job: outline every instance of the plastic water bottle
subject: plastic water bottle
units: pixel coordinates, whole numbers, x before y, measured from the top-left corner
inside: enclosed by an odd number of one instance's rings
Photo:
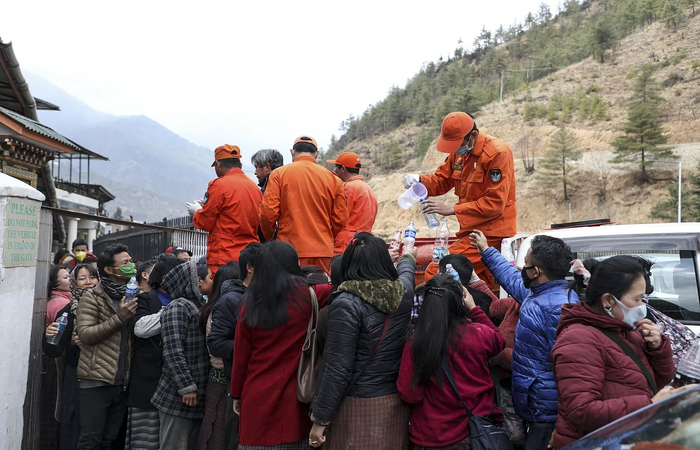
[[[445,274],[452,276],[455,280],[461,284],[461,280],[457,271],[453,268],[452,264],[446,264]]]
[[[427,225],[430,230],[438,228],[440,223],[435,213],[425,213],[424,211],[423,215]],[[422,200],[421,198],[421,203],[425,201],[426,200],[424,197]]]
[[[441,223],[437,231],[437,235],[435,241],[433,249],[432,262],[438,264],[442,258],[448,254],[449,240],[450,233],[447,222],[447,219],[442,219]]]
[[[126,287],[126,292],[125,296],[126,298],[126,302],[128,302],[134,299],[134,298],[137,294],[138,290],[138,285],[135,277],[131,277]]]
[[[59,318],[56,322],[58,323],[58,332],[54,335],[47,338],[47,342],[52,345],[57,345],[59,342],[66,327],[68,323],[68,313],[64,312]]]
[[[399,227],[394,235],[390,244],[390,249],[397,250],[400,248],[402,237],[402,231]]]
[[[410,221],[406,229],[403,242],[404,246],[404,252],[408,250],[413,249],[415,245],[416,235],[416,230],[415,225],[413,221]]]

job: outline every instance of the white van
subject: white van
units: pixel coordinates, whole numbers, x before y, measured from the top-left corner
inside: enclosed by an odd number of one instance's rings
[[[592,258],[601,259],[616,255],[639,255],[654,262],[651,280],[655,290],[650,297],[650,304],[663,313],[689,326],[696,334],[700,335],[700,223],[663,224],[606,225],[602,226],[554,229],[544,231],[528,237],[519,242],[515,263],[518,267],[524,266],[524,259],[533,237],[538,234],[542,234],[560,238],[568,244],[579,259],[584,260]]]

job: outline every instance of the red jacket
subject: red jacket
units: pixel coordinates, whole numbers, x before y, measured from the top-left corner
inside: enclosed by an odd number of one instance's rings
[[[509,377],[512,370],[512,354],[514,343],[515,331],[519,318],[520,304],[511,297],[499,299],[491,303],[490,307],[489,314],[492,319],[501,320],[498,329],[505,341],[506,347],[503,351],[491,361],[507,372],[506,377]]]
[[[253,446],[270,446],[307,439],[311,428],[308,405],[297,402],[296,391],[296,378],[301,351],[306,335],[311,311],[310,296],[305,286],[300,292],[308,301],[300,304],[289,302],[287,310],[290,318],[281,326],[271,329],[251,328],[244,319],[240,319],[236,328],[234,343],[233,367],[231,377],[231,397],[241,398],[241,412],[239,426],[240,443]],[[326,306],[331,292],[331,284],[314,285],[320,309]]]
[[[645,345],[641,334],[625,323],[601,313],[584,303],[563,305],[556,343],[552,351],[553,370],[559,394],[558,413],[554,443],[554,449],[562,448],[589,433],[651,403],[652,391],[641,370],[617,345],[595,327],[616,332],[639,356],[644,364],[654,376],[659,390],[673,379],[675,371],[670,343],[665,336],[659,349],[651,350]]]
[[[259,241],[257,232],[259,223],[258,209],[262,199],[262,194],[256,184],[246,176],[241,169],[233,168],[223,176],[211,181],[208,188],[202,208],[194,214],[193,220],[194,226],[208,232],[206,261],[208,265],[218,266],[226,264],[231,261],[237,261],[240,253],[248,244]]]
[[[427,384],[412,388],[413,364],[413,354],[411,348],[412,338],[409,338],[404,347],[397,385],[399,393],[404,402],[411,404],[411,412],[409,430],[411,441],[419,446],[438,447],[448,446],[460,441],[470,435],[467,414],[452,388],[447,378],[443,376],[443,386],[431,378]],[[498,422],[503,422],[503,416],[494,403],[494,387],[487,361],[502,351],[504,347],[504,341],[495,327],[479,306],[470,311],[470,316],[473,321],[462,325],[456,332],[461,338],[452,349],[448,349],[448,360],[461,396],[474,414],[488,416]]]

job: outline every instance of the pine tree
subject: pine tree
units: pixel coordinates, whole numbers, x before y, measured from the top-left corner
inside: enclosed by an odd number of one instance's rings
[[[569,176],[571,169],[569,162],[580,159],[582,155],[582,151],[576,148],[577,140],[566,128],[562,127],[553,134],[549,149],[545,154],[541,162],[542,173],[536,177],[547,185],[551,185],[562,183],[563,188],[564,200],[569,200],[569,195],[568,188],[574,185],[573,181]]]
[[[647,184],[650,180],[646,167],[650,165],[650,160],[677,159],[671,149],[657,146],[667,143],[668,139],[664,129],[659,122],[662,114],[658,106],[663,100],[656,92],[652,64],[647,64],[638,72],[633,87],[633,94],[628,103],[628,118],[622,128],[624,135],[617,137],[612,143],[614,150],[614,158],[610,161],[616,164],[632,162],[639,162],[639,167],[641,171],[641,180]]]
[[[386,157],[386,169],[392,169],[396,168],[400,166],[402,161],[402,151],[400,146],[394,139],[390,139],[389,143],[387,145],[384,149],[384,153]]]
[[[613,34],[610,26],[608,22],[604,20],[599,20],[595,25],[592,30],[590,41],[594,58],[598,58],[600,63],[604,63],[605,51],[612,47]]]
[[[661,18],[665,23],[667,27],[675,28],[682,22],[684,18],[683,11],[683,6],[680,0],[665,0],[661,14]]]

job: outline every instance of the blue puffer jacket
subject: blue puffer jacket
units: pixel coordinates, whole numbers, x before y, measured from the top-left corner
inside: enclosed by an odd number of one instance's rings
[[[552,369],[550,354],[555,343],[557,326],[560,320],[561,305],[578,302],[578,297],[572,291],[570,298],[566,280],[557,280],[534,286],[529,289],[524,287],[520,272],[501,255],[495,248],[491,247],[483,253],[482,260],[500,285],[521,305],[519,321],[516,328],[512,360],[512,380],[513,402],[516,412],[524,421],[552,423],[556,422],[558,395]]]

